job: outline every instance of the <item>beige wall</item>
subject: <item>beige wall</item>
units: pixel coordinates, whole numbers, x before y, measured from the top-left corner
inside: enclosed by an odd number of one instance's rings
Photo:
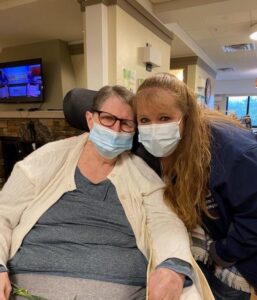
[[[207,78],[209,78],[211,81],[211,96],[208,105],[209,107],[214,108],[214,97],[215,83],[215,79],[207,72],[204,69],[197,65],[196,68],[196,92],[199,85],[201,85],[201,82],[204,82],[204,86],[203,86],[205,89],[205,83]]]
[[[194,91],[196,91],[196,65],[188,65],[187,68],[187,85]]]
[[[136,72],[136,78],[146,78],[150,76],[156,72],[168,72],[170,64],[170,45],[162,40],[148,29],[141,24],[119,7],[111,8],[116,10],[116,53],[116,59],[114,63],[114,68],[116,64],[116,82],[119,84],[123,84],[123,67]],[[161,53],[162,62],[161,67],[154,68],[152,72],[147,72],[145,69],[145,65],[140,61],[140,57],[139,48],[144,47],[148,42],[156,49]],[[111,32],[115,33],[114,28]]]
[[[75,82],[76,82],[71,58],[67,44],[66,42],[60,41],[59,44],[60,52],[59,59],[61,74],[61,78],[62,96],[64,97],[68,91],[75,87]]]
[[[75,81],[75,86],[81,88],[86,87],[86,76],[84,60],[84,54],[75,54],[77,55],[72,55],[71,58],[73,69]]]
[[[111,86],[117,83],[117,76],[116,72],[117,68],[117,63],[116,56],[118,51],[117,42],[117,6],[113,5],[115,6],[109,6],[108,9],[108,82]]]
[[[0,110],[15,110],[19,108],[27,109],[30,108],[53,109],[62,109],[62,103],[65,93],[70,89],[76,86],[76,81],[71,59],[68,51],[68,47],[65,42],[58,40],[52,40],[39,43],[36,43],[14,47],[6,48],[0,53],[0,62],[3,62],[36,58],[42,58],[43,65],[44,87],[44,97],[45,99],[43,103],[39,103],[31,104],[33,103],[13,104],[0,104]]]
[[[187,85],[198,95],[198,99],[203,105],[204,103],[204,99],[203,97],[205,94],[205,87],[206,79],[210,77],[211,83],[211,97],[209,101],[208,106],[212,108],[214,107],[214,96],[215,84],[215,80],[208,72],[198,65],[194,64],[196,65],[188,65],[187,68]]]
[[[136,20],[118,6],[108,6],[108,84],[124,84],[123,73],[123,67],[135,72],[137,79],[143,79],[150,76],[156,72],[169,71],[170,59],[170,44],[165,42]],[[68,91],[75,87],[86,87],[86,74],[85,69],[84,54],[69,55],[68,44],[60,40],[53,40],[44,42],[5,48],[0,54],[0,62],[29,59],[34,58],[42,58],[43,64],[44,86],[44,103],[0,104],[0,110],[5,111],[10,110],[34,108],[39,108],[43,110],[52,109],[62,109],[62,104],[63,98]],[[150,43],[153,47],[161,53],[162,60],[161,67],[153,68],[153,72],[146,72],[144,63],[140,59],[139,47],[145,47],[146,43]],[[136,88],[139,82],[136,79]]]

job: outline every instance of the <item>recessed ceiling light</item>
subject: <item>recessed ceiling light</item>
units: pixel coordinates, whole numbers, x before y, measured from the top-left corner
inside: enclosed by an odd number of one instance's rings
[[[257,40],[257,24],[255,24],[251,26],[250,29],[250,33],[249,38],[253,40]]]

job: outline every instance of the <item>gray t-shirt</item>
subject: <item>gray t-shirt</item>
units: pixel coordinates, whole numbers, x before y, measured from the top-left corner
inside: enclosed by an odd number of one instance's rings
[[[107,179],[98,184],[94,184],[84,177],[77,167],[75,174],[76,190],[66,193],[51,207],[43,214],[25,238],[19,250],[12,260],[7,264],[11,274],[20,273],[36,273],[57,275],[107,281],[124,284],[145,286],[146,280],[147,260],[137,247],[135,237],[117,195],[114,185]]]

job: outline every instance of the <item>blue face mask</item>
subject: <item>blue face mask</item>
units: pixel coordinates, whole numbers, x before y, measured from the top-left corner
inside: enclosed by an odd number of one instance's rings
[[[117,132],[96,123],[94,123],[94,125],[89,135],[89,140],[91,140],[94,144],[99,153],[104,157],[110,159],[112,159],[116,157],[123,152],[132,148],[132,145],[134,133],[121,132]]]

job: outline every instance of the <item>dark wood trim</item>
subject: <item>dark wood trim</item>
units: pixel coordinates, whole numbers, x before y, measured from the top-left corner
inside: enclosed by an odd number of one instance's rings
[[[84,12],[85,11],[84,0],[78,0],[76,1],[80,4],[80,8],[81,12]]]
[[[185,68],[189,65],[193,65],[197,64],[198,58],[197,56],[189,56],[191,57],[187,57],[171,58],[170,61],[170,68],[173,69]]]
[[[80,44],[74,44],[68,45],[68,47],[70,55],[74,55],[83,54],[84,52],[84,47],[83,43],[78,43]]]
[[[78,0],[84,12],[86,6],[89,6],[102,3],[107,6],[116,5],[123,9],[126,12],[135,19],[164,41],[171,45],[173,38],[173,34],[167,29],[163,23],[162,23],[155,17],[150,13],[140,4],[135,0]]]
[[[183,82],[187,84],[188,76],[188,67],[184,67],[186,68],[183,68]]]
[[[109,3],[113,1],[109,0],[78,0],[79,3],[81,7],[82,12],[83,11],[85,11],[85,7],[94,5],[99,4],[103,4],[107,6],[112,5],[112,3]]]

